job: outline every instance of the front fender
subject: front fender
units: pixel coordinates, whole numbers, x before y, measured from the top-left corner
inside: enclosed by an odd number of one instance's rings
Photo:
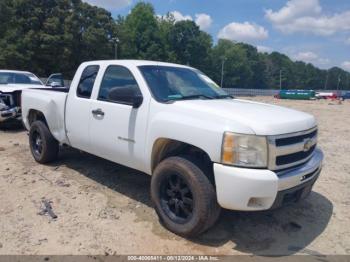
[[[153,147],[157,140],[161,138],[171,139],[174,140],[189,144],[201,149],[207,153],[212,162],[220,162],[221,154],[221,149],[222,139],[224,131],[216,125],[212,125],[207,122],[189,115],[180,115],[163,112],[164,113],[159,113],[151,120],[149,125],[148,140],[146,147],[147,156],[146,165],[149,174],[151,174],[152,170],[151,164]]]

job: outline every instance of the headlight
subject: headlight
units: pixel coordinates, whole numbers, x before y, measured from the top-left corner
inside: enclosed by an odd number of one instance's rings
[[[237,134],[229,132],[225,132],[224,135],[222,147],[222,163],[225,164],[239,166],[260,168],[267,167],[268,156],[267,143],[267,138],[263,136],[249,135]]]

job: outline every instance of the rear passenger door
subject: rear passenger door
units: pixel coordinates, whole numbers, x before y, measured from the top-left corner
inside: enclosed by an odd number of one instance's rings
[[[76,89],[71,89],[67,99],[66,108],[66,128],[67,136],[71,145],[75,148],[77,148],[90,153],[90,141],[89,132],[91,109],[91,95],[96,81],[95,81],[99,71],[99,65],[89,65],[82,69],[80,79],[76,80],[75,78],[76,83],[72,83],[72,85],[77,85]]]
[[[142,169],[145,143],[145,135],[148,111],[147,103],[144,101],[136,108],[131,105],[127,99],[123,99],[123,94],[128,93],[132,93],[138,96],[143,96],[133,73],[127,67],[119,65],[111,65],[106,68],[99,89],[91,103],[90,126],[90,136],[92,153],[118,163],[137,169]]]

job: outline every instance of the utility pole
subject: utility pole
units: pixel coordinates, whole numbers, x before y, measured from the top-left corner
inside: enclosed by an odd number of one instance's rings
[[[224,66],[226,58],[224,56],[222,59],[221,77],[221,88],[223,88],[224,74]]]
[[[117,59],[118,59],[118,44],[120,41],[118,37],[113,37],[112,40],[114,43],[114,58]]]
[[[328,82],[329,74],[329,68],[327,71],[326,79],[325,83],[324,90],[326,90]]]
[[[282,70],[280,70],[280,76],[279,74],[280,80],[280,90],[282,90]]]
[[[339,98],[339,87],[341,80],[341,75],[339,75],[338,78],[337,90],[337,94]]]

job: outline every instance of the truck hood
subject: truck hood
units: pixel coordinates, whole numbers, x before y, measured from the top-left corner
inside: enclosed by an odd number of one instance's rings
[[[315,118],[309,114],[295,110],[279,106],[244,100],[234,99],[222,99],[220,100],[196,100],[178,101],[174,103],[174,106],[180,107],[186,111],[196,111],[200,113],[213,116],[216,118],[222,118],[248,127],[254,131],[256,135],[277,135],[291,133],[311,129],[317,125]],[[229,131],[236,131],[234,130],[226,130]]]
[[[7,93],[15,92],[16,91],[20,91],[25,89],[34,88],[45,88],[45,86],[43,85],[39,85],[21,84],[8,84],[4,85],[0,84],[0,92]]]

